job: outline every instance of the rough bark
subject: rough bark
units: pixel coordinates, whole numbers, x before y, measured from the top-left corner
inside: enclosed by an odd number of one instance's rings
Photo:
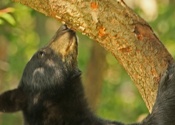
[[[149,110],[151,110],[153,104],[155,99],[158,82],[159,82],[161,75],[166,69],[168,65],[173,62],[173,59],[164,46],[156,36],[150,26],[141,18],[137,15],[121,0],[59,0],[13,0],[19,2],[28,6],[46,15],[54,18],[65,23],[70,27],[83,33],[87,35],[91,38],[97,41],[108,51],[111,52],[126,70],[131,77],[141,94]]]

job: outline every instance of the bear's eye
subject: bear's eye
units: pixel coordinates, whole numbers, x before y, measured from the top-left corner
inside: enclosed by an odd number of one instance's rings
[[[39,59],[40,58],[44,58],[46,54],[44,51],[39,51],[38,54]]]

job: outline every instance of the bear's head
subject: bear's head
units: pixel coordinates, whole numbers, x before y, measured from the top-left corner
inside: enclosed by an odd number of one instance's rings
[[[80,71],[78,69],[77,64],[78,44],[76,34],[73,30],[69,29],[66,25],[62,25],[58,30],[55,35],[47,46],[38,50],[27,64],[24,70],[22,78],[19,87],[22,86],[26,88],[26,89],[39,90],[43,90],[51,87],[53,88],[64,83],[68,80],[73,79],[75,76],[80,75]]]

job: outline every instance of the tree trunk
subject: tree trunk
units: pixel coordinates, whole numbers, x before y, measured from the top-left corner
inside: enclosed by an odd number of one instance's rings
[[[84,83],[85,89],[85,93],[90,106],[92,110],[93,111],[95,112],[97,108],[99,102],[101,90],[102,90],[102,84],[104,79],[104,75],[107,67],[106,56],[106,51],[104,51],[104,49],[96,43],[94,42],[92,47],[91,54],[86,71]]]
[[[3,41],[0,41],[0,91],[5,87],[2,85],[6,85],[2,83],[4,83],[4,79],[3,79],[5,76],[5,74],[8,69],[8,63],[6,62],[7,58],[7,51],[8,45],[5,39],[0,35],[0,39]]]
[[[62,22],[67,24],[68,26],[85,34],[99,43],[108,51],[112,53],[120,63],[126,70],[134,82],[141,94],[147,106],[150,111],[154,103],[156,94],[157,86],[160,79],[161,75],[167,68],[170,63],[174,62],[172,56],[168,52],[164,46],[156,36],[150,26],[141,18],[137,15],[121,0],[13,0],[19,2],[28,6],[48,16],[50,16]]]
[[[1,38],[0,45],[0,91],[1,93],[4,87],[5,89],[4,85],[7,85],[3,83],[6,82],[4,80],[5,74],[8,69],[8,64],[6,63],[7,57],[7,51],[8,45],[6,41],[3,37],[3,36],[0,35],[0,40]],[[0,116],[0,124],[2,124],[2,116]]]

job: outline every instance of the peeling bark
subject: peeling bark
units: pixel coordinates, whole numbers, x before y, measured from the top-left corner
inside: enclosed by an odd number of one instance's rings
[[[131,77],[141,94],[149,110],[151,111],[152,106],[154,103],[157,88],[161,75],[166,69],[170,63],[174,62],[172,56],[168,52],[164,46],[156,36],[150,26],[141,18],[137,15],[121,0],[59,0],[13,0],[19,2],[28,6],[48,16],[50,16],[66,24],[70,27],[81,32],[86,35],[98,42],[103,47],[108,51],[112,53],[120,63],[126,70]]]

